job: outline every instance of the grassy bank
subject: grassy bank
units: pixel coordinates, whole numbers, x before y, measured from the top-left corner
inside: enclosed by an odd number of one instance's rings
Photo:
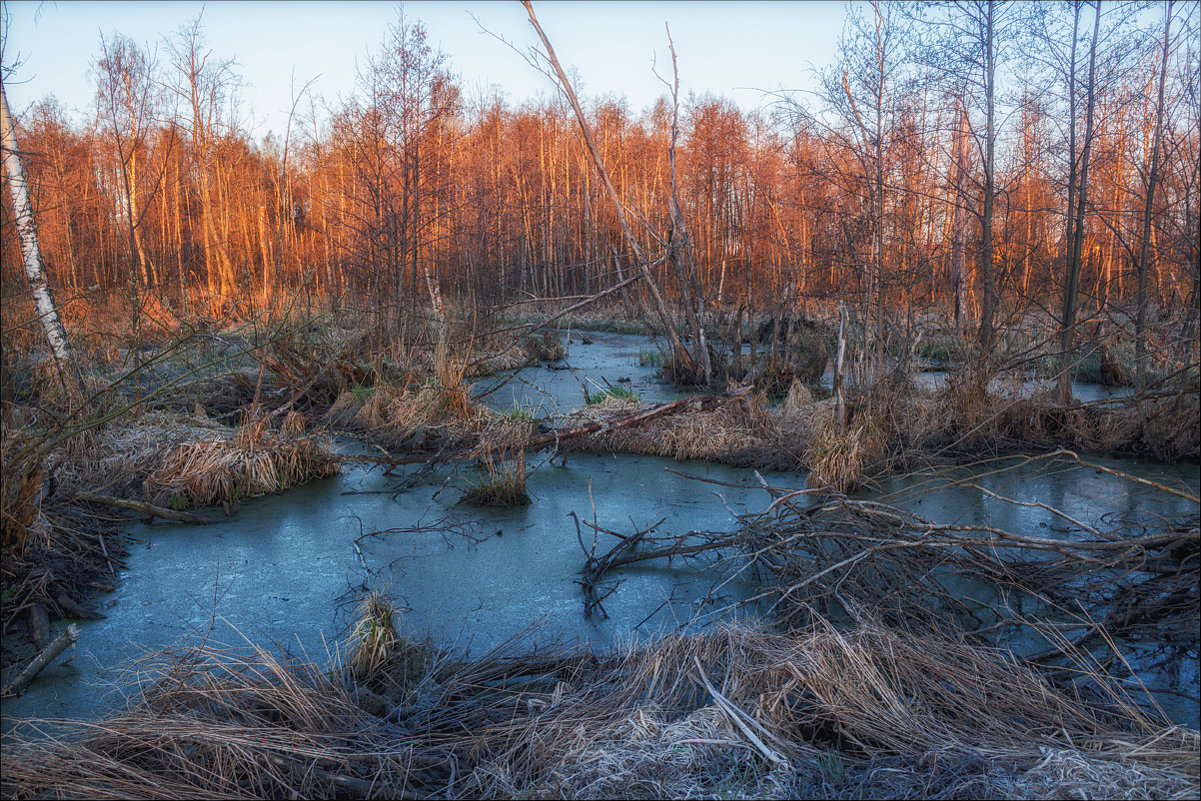
[[[848,630],[822,624],[789,636],[738,627],[700,635],[667,637],[645,648],[617,653],[554,652],[517,640],[472,661],[425,649],[391,635],[373,636],[372,661],[364,668],[319,668],[258,650],[246,657],[210,645],[159,655],[151,689],[127,712],[57,742],[7,741],[2,792],[6,798],[119,796],[126,798],[306,797],[581,798],[930,798],[995,797],[1190,798],[1198,793],[1198,732],[1164,727],[1134,710],[1088,704],[1002,654],[955,639],[918,635],[868,620]]]

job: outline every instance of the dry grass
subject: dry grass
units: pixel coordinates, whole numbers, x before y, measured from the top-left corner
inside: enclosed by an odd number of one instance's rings
[[[365,401],[348,391],[341,394],[327,414],[327,419],[359,431],[392,450],[435,450],[470,446],[487,425],[488,414],[471,401],[463,385],[448,387],[433,378],[418,384],[400,385],[388,382],[376,384]]]
[[[667,456],[677,460],[700,459],[726,464],[787,469],[797,465],[796,457],[773,437],[772,425],[760,399],[739,399],[708,409],[690,409],[634,426],[602,430],[587,437],[579,446],[582,451],[607,453],[612,452]],[[614,420],[638,408],[637,402],[607,395],[603,401],[576,412],[568,418],[568,426],[588,421],[604,422]]]
[[[788,412],[796,412],[806,407],[814,401],[812,393],[806,384],[798,379],[794,379],[790,385],[781,407]]]
[[[311,480],[336,474],[341,464],[334,456],[327,438],[303,434],[303,418],[298,415],[289,419],[282,432],[271,431],[264,420],[253,421],[231,433],[219,431],[203,439],[193,439],[181,443],[169,450],[143,483],[144,494],[152,504],[178,507],[203,506],[276,492]]]
[[[927,399],[911,395],[910,408],[921,410],[902,428],[905,439],[918,449],[993,454],[1035,449],[1071,448],[1109,454],[1144,456],[1168,463],[1201,456],[1201,409],[1196,391],[1106,404],[1061,406],[1051,392],[1016,396],[1008,393],[991,394],[965,380],[954,380]]]
[[[506,507],[524,506],[530,504],[531,499],[526,490],[526,458],[524,449],[517,447],[510,451],[489,449],[482,458],[482,472],[477,486],[471,487],[463,494],[462,502],[477,506]]]
[[[394,604],[382,593],[370,592],[362,599],[357,612],[357,619],[348,644],[347,666],[355,676],[365,677],[374,673],[395,654],[401,639],[396,630],[395,619],[398,612]]]
[[[861,486],[869,475],[879,466],[885,452],[885,441],[880,429],[871,421],[858,423],[838,433],[830,423],[821,427],[810,440],[806,452],[806,459],[810,471],[808,481],[810,488],[827,488],[837,493],[846,493]]]
[[[5,747],[4,797],[107,796],[150,798],[398,796],[572,798],[771,797],[942,797],[1014,795],[1032,797],[1190,798],[1198,793],[1198,734],[1114,717],[1057,690],[1034,671],[994,651],[957,640],[917,635],[866,620],[851,631],[839,631],[825,622],[792,636],[728,626],[705,634],[668,636],[642,649],[616,654],[584,654],[542,647],[520,637],[477,659],[456,662],[432,653],[417,672],[390,661],[375,661],[377,683],[390,671],[408,670],[408,695],[368,696],[347,684],[338,665],[326,672],[255,650],[248,656],[206,647],[161,656],[155,684],[123,716],[83,727],[77,737],[49,744],[10,738]]]

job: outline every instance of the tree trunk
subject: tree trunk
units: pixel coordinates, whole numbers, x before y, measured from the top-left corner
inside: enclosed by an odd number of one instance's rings
[[[1095,77],[1096,47],[1099,30],[1100,10],[1100,0],[1097,0],[1093,34],[1090,46],[1089,72],[1086,103],[1086,118],[1076,199],[1075,220],[1071,226],[1072,236],[1065,280],[1061,325],[1061,369],[1059,377],[1059,388],[1060,402],[1066,404],[1072,400],[1071,381],[1071,370],[1074,347],[1074,330],[1079,280],[1081,269],[1081,255],[1084,237],[1083,225],[1087,196],[1088,169],[1093,135],[1093,119],[1095,104]],[[1069,79],[1074,83],[1075,79],[1074,70]],[[1074,117],[1070,122],[1074,130]],[[1069,216],[1074,212],[1069,206]]]
[[[56,363],[61,380],[69,398],[81,403],[86,396],[82,380],[73,362],[70,342],[58,312],[41,258],[26,177],[20,157],[13,118],[10,113],[6,93],[0,84],[0,129],[2,129],[3,155],[13,201],[14,214],[26,273],[34,299],[37,313]]]
[[[957,333],[964,338],[970,325],[967,304],[967,281],[965,259],[966,221],[966,203],[964,182],[968,167],[967,162],[967,120],[966,101],[962,99],[956,111],[958,120],[955,133],[955,184],[953,189],[954,203],[951,230],[951,253],[954,299],[954,314]]]
[[[1154,195],[1158,179],[1160,150],[1162,137],[1166,70],[1170,44],[1170,26],[1173,1],[1169,0],[1165,14],[1165,18],[1156,115],[1151,161],[1144,207],[1142,234],[1137,274],[1138,279],[1136,325],[1136,391],[1141,393],[1146,388],[1146,309],[1147,305],[1146,288],[1150,244],[1152,236],[1152,219]]]
[[[979,266],[982,287],[981,298],[981,315],[979,331],[979,343],[984,376],[988,375],[993,360],[994,324],[997,302],[997,290],[993,258],[993,230],[996,188],[995,179],[995,150],[996,130],[995,87],[996,83],[994,9],[990,2],[986,10],[985,77],[986,122],[984,164],[984,189]]]

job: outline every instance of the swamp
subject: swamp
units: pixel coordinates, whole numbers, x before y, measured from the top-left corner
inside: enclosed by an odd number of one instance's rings
[[[521,104],[469,90],[414,2],[397,11],[338,99],[294,82],[285,132],[256,138],[240,116],[240,64],[220,53],[222,28],[201,15],[148,44],[105,32],[89,66],[92,119],[77,123],[54,96],[10,110],[13,80],[26,77],[5,6],[0,387],[3,798],[1195,798],[1201,790],[1201,340],[1198,309],[1201,94],[1197,4],[849,4],[836,15],[834,62],[816,71],[811,90],[769,92],[759,109],[681,89],[689,41],[663,30],[653,77],[662,95],[640,116],[611,95],[586,96],[571,54],[553,49],[573,12],[558,4],[511,4],[530,49],[473,22],[555,92]],[[792,3],[775,13],[832,14],[833,4]]]

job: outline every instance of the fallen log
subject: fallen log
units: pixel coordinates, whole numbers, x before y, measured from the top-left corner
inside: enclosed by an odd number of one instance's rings
[[[150,517],[156,517],[176,522],[209,524],[217,521],[201,515],[164,508],[143,502],[123,499],[91,493],[78,496],[79,500],[89,501],[127,510],[139,512]]]
[[[592,421],[567,429],[561,429],[529,438],[522,447],[531,450],[538,450],[552,445],[557,446],[565,441],[578,438],[602,431],[611,431],[637,425],[659,417],[689,410],[705,410],[715,408],[719,403],[747,397],[752,389],[749,385],[728,392],[688,397],[644,409],[638,410],[603,421]]]

